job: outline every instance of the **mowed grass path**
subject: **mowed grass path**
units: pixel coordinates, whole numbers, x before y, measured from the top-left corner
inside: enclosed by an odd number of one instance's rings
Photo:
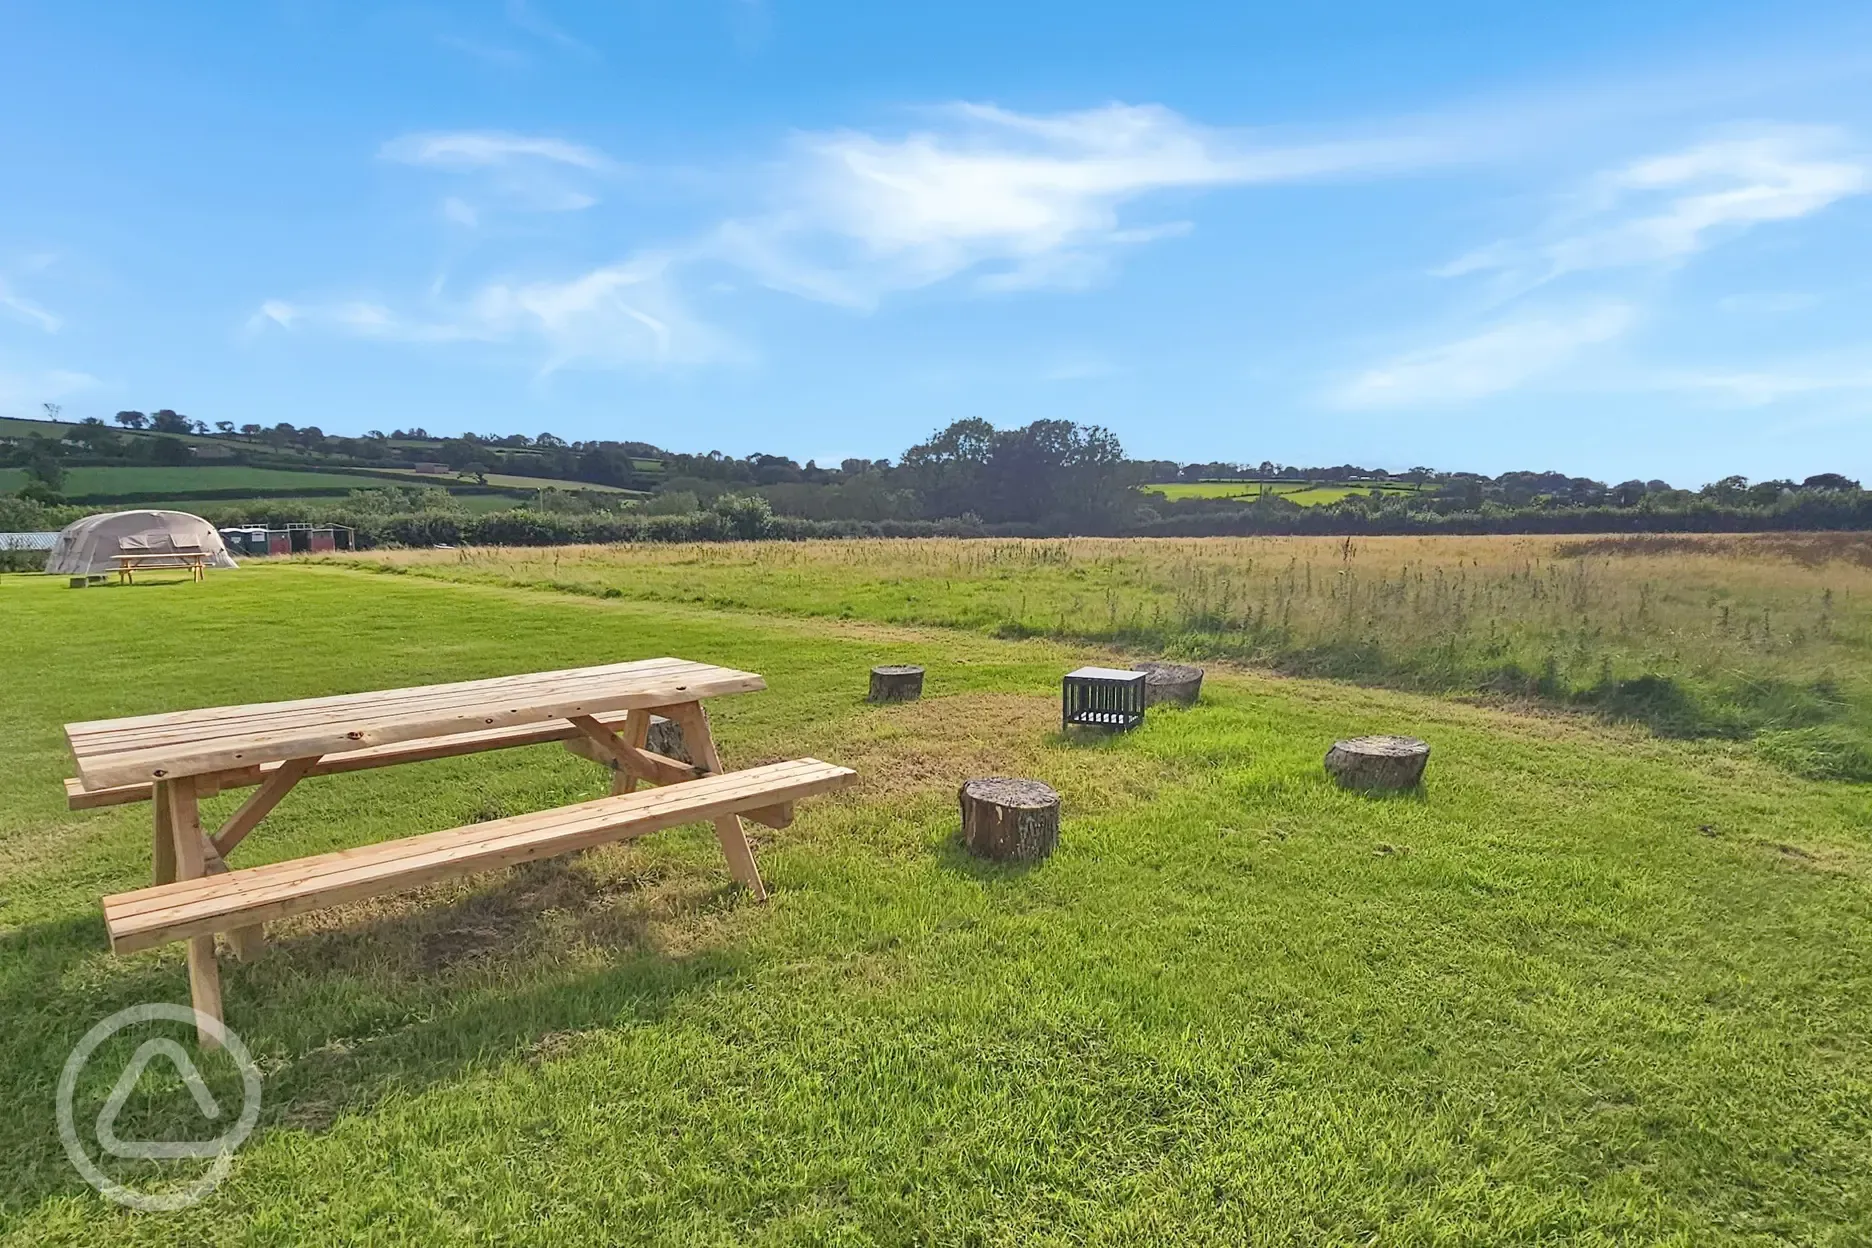
[[[1737,744],[1675,742],[1384,692],[1214,672],[1202,703],[1114,741],[1075,746],[1054,736],[1057,674],[1085,655],[1054,644],[409,579],[301,564],[212,575],[209,582],[76,592],[30,577],[0,582],[9,669],[0,697],[11,752],[0,778],[0,1093],[15,1111],[0,1123],[0,1229],[12,1242],[1019,1243],[1862,1243],[1872,1236],[1872,892],[1865,790],[1789,778]],[[53,1134],[53,1083],[72,1043],[114,1009],[187,996],[179,947],[118,960],[106,951],[97,897],[148,879],[148,809],[65,813],[61,724],[74,719],[472,677],[668,653],[760,670],[771,691],[718,701],[714,712],[731,766],[806,753],[860,767],[866,784],[758,837],[773,902],[753,906],[732,888],[706,828],[280,925],[263,962],[225,967],[229,1019],[267,1070],[264,1113],[226,1183],[203,1205],[171,1216],[119,1212],[80,1183]],[[598,795],[599,771],[555,746],[309,782],[236,855],[250,864]],[[1049,780],[1067,799],[1061,851],[1028,871],[980,867],[955,849],[954,785],[1001,769]],[[1432,780],[1422,797],[1376,801],[1331,789],[1319,761],[1332,738],[1376,729],[1418,733],[1433,742]],[[882,660],[926,663],[931,697],[912,707],[863,706],[864,668]],[[137,1111],[157,1126],[187,1115],[152,1101]]]

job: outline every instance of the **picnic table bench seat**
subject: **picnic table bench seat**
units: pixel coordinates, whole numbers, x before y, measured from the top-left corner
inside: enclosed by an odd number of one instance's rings
[[[711,775],[673,786],[647,790],[304,858],[203,876],[105,897],[102,904],[113,952],[128,953],[187,938],[235,930],[389,892],[402,891],[444,879],[570,853],[680,825],[790,805],[794,801],[844,788],[857,777],[854,771],[810,758]]]

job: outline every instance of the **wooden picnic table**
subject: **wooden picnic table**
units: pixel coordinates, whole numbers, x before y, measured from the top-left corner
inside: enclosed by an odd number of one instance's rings
[[[186,938],[192,998],[201,1014],[220,1020],[221,1000],[214,936],[223,931],[243,961],[258,954],[263,922],[430,881],[566,852],[702,819],[712,821],[733,877],[760,900],[766,895],[740,816],[777,826],[790,822],[795,799],[845,787],[856,773],[808,759],[725,773],[711,733],[703,698],[765,689],[759,675],[673,657],[430,686],[68,724],[66,730],[79,775],[66,783],[68,805],[77,809],[152,800],[154,885],[103,901],[112,947],[120,954]],[[577,743],[616,765],[611,798],[304,859],[232,871],[224,860],[301,780],[310,777],[550,742]],[[199,798],[242,786],[256,789],[214,833],[200,825]],[[653,713],[678,724],[690,763],[645,748]],[[677,787],[637,793],[639,780]]]
[[[184,569],[190,571],[192,581],[203,581],[210,556],[206,551],[198,548],[177,548],[169,550],[121,550],[112,556],[121,584],[133,583],[134,573],[139,570]]]

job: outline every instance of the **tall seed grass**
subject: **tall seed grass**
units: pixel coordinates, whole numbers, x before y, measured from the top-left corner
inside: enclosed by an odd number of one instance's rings
[[[1866,677],[1872,634],[1872,542],[1861,534],[1718,537],[1465,537],[985,540],[931,539],[384,552],[365,561],[430,575],[610,596],[687,601],[714,607],[961,628],[1006,637],[1042,635],[1176,657],[1231,659],[1293,673],[1439,692],[1527,697],[1637,720],[1669,735],[1806,734],[1764,741],[1771,754],[1803,774],[1872,780],[1872,684]]]

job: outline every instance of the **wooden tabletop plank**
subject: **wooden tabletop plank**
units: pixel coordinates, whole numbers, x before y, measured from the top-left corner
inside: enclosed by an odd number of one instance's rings
[[[73,755],[82,761],[127,752],[194,746],[219,741],[235,741],[309,729],[316,731],[336,723],[430,720],[441,721],[457,716],[474,717],[486,711],[563,701],[588,694],[655,689],[675,689],[719,683],[724,676],[742,682],[750,674],[697,665],[660,669],[647,673],[537,683],[523,687],[508,686],[477,692],[458,691],[442,698],[418,696],[374,700],[361,706],[340,705],[317,712],[206,721],[189,728],[169,726],[154,734],[139,732],[86,736],[73,741]]]
[[[383,713],[330,720],[274,731],[241,734],[135,750],[93,755],[79,759],[78,770],[87,789],[240,769],[266,762],[313,755],[334,755],[421,738],[442,738],[453,734],[628,710],[655,708],[700,698],[757,690],[765,686],[758,677],[740,673],[707,679],[685,676],[679,681],[591,688],[571,699],[562,690],[536,699],[510,699],[500,704],[462,710],[429,710],[410,718]]]
[[[196,722],[165,724],[155,738],[131,728],[120,736],[109,731],[109,721],[93,722],[71,740],[80,778],[87,790],[236,769],[288,758],[346,753],[411,740],[659,706],[766,688],[758,674],[670,659],[643,664],[621,664],[569,673],[543,673],[462,684],[320,700],[277,713],[265,707],[209,709]],[[260,712],[244,718],[217,717],[229,709]],[[435,688],[447,689],[441,697],[431,696]]]
[[[648,677],[681,670],[724,670],[679,659],[665,658],[483,679],[398,689],[377,690],[290,701],[209,707],[168,713],[69,724],[65,730],[72,741],[107,750],[119,742],[158,744],[165,740],[197,739],[225,728],[229,732],[280,722],[313,722],[325,715],[364,712],[379,705],[393,703],[401,707],[439,705],[524,694],[544,686],[636,675]]]
[[[158,734],[172,730],[180,740],[201,735],[204,724],[238,726],[245,723],[316,714],[320,712],[360,710],[388,700],[404,704],[449,701],[457,695],[471,698],[480,697],[493,689],[527,690],[541,684],[571,682],[629,672],[650,674],[677,669],[725,670],[671,657],[396,689],[378,690],[278,702],[220,706],[104,720],[75,722],[66,726],[67,736],[74,741],[107,738],[112,741],[133,739],[142,734]],[[146,743],[156,744],[160,738],[152,735]]]
[[[342,721],[430,717],[439,719],[453,713],[471,713],[490,704],[516,705],[563,698],[597,688],[614,689],[620,682],[707,683],[729,670],[698,665],[661,668],[628,677],[594,677],[577,680],[542,681],[520,686],[503,686],[495,691],[454,691],[444,696],[419,695],[373,699],[356,704],[337,704],[315,711],[300,710],[207,720],[191,725],[169,725],[156,729],[137,729],[119,733],[88,734],[69,738],[74,757],[82,761],[104,755],[249,737]]]

